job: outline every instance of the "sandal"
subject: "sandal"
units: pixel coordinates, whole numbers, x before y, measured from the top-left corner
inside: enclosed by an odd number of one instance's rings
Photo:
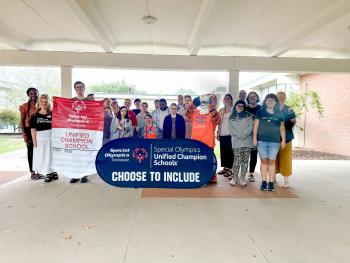
[[[31,179],[34,180],[38,180],[43,179],[46,177],[42,175],[34,172],[31,172]]]
[[[220,175],[224,175],[227,171],[227,169],[225,168],[221,170],[216,174]]]
[[[233,173],[232,171],[227,169],[224,175],[224,177],[228,177],[228,178],[232,177]]]

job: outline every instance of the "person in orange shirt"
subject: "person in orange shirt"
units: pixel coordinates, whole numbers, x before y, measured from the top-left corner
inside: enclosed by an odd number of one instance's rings
[[[155,126],[153,122],[153,120],[151,114],[147,113],[144,118],[145,124],[142,129],[140,134],[141,134],[142,137],[146,139],[155,139],[159,137],[158,127]]]
[[[217,101],[217,97],[212,94],[207,94],[193,100],[193,102],[186,112],[186,117],[192,121],[192,130],[191,139],[197,140],[202,142],[209,146],[213,151],[215,146],[215,130],[220,121],[219,115],[216,109]],[[217,181],[216,175],[214,175],[211,181],[212,183],[216,183]],[[197,106],[200,106],[200,109],[197,109]]]
[[[30,124],[30,120],[33,115],[36,111],[36,107],[35,106],[38,100],[39,93],[37,89],[33,87],[29,87],[26,92],[29,99],[28,101],[24,103],[19,107],[20,115],[20,126],[22,130],[22,135],[27,147],[27,153],[28,163],[31,174],[31,179],[36,180],[45,178],[45,176],[43,176],[34,172],[32,168],[33,158],[33,142],[31,134]]]

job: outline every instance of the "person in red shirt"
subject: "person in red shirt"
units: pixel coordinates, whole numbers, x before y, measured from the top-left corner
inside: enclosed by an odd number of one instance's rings
[[[215,144],[215,129],[219,123],[220,119],[219,115],[216,109],[217,101],[217,97],[212,94],[207,94],[209,95],[204,95],[199,98],[194,99],[193,102],[186,112],[186,117],[192,121],[192,132],[191,139],[195,139],[204,143],[214,150]],[[216,183],[218,181],[215,174],[210,182]],[[196,108],[200,105],[200,109]]]
[[[31,134],[30,124],[30,120],[33,115],[36,111],[36,107],[35,106],[38,100],[39,93],[37,89],[33,87],[29,87],[26,92],[29,99],[28,101],[24,103],[19,107],[20,115],[20,124],[22,131],[22,135],[27,147],[27,155],[29,167],[31,174],[31,179],[36,180],[45,178],[45,176],[43,176],[34,172],[32,168],[33,158],[33,142]]]

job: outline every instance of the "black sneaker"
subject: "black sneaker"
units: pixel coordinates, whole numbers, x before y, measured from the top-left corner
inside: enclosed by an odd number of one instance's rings
[[[255,182],[254,174],[249,174],[248,178],[250,182]]]
[[[87,176],[83,176],[85,177],[82,177],[80,181],[81,183],[85,183],[89,182],[89,180]]]
[[[47,183],[52,181],[53,179],[51,174],[47,174],[45,177],[44,182]]]
[[[262,191],[266,191],[267,189],[267,182],[266,181],[262,181],[261,185],[260,186],[260,190]]]
[[[275,192],[274,182],[273,184],[273,182],[269,182],[268,185],[268,186],[267,190],[271,192]]]
[[[52,175],[52,180],[58,180],[59,178],[57,172],[54,172],[50,175]]]
[[[70,181],[70,183],[77,183],[79,180],[80,179],[74,178],[73,177]]]

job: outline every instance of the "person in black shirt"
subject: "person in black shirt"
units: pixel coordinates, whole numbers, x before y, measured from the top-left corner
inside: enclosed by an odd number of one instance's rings
[[[262,110],[262,106],[257,103],[261,101],[260,100],[259,95],[255,92],[253,91],[248,93],[247,100],[246,99],[248,106],[247,104],[246,110],[252,114],[254,119],[258,111]],[[248,178],[250,182],[254,182],[255,181],[254,174],[257,162],[257,158],[258,152],[256,147],[255,147],[250,150],[249,173],[249,174]]]
[[[52,116],[51,107],[48,95],[44,94],[40,96],[36,106],[37,109],[36,112],[32,117],[30,123],[31,133],[33,140],[33,170],[37,171],[40,174],[46,175],[44,182],[50,182],[58,179],[58,175],[51,170],[51,136]]]

